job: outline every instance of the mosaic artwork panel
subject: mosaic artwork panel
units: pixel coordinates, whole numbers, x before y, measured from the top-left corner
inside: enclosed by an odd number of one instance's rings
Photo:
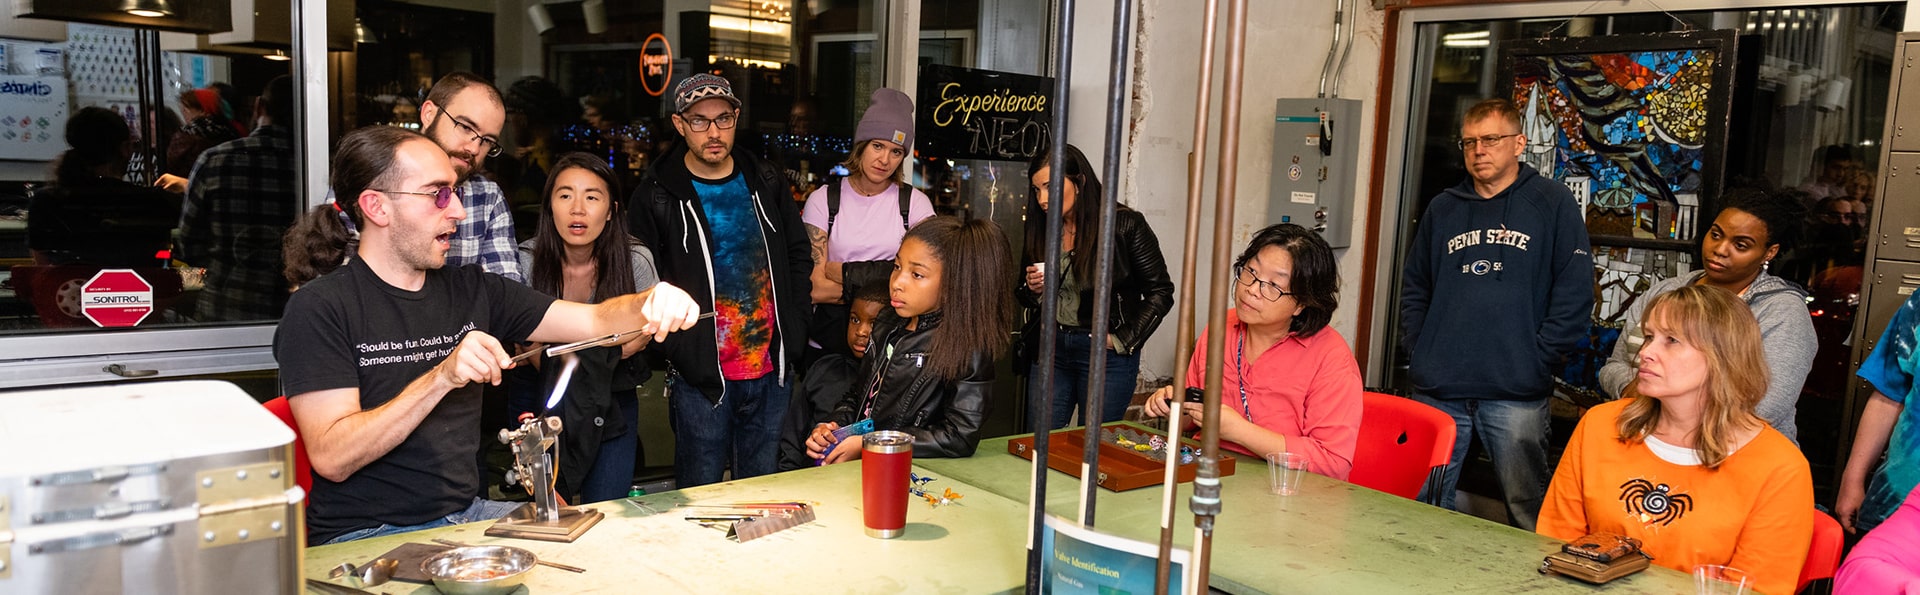
[[[1545,174],[1568,185],[1581,201],[1591,235],[1686,241],[1693,240],[1700,195],[1706,191],[1705,176],[1714,69],[1723,63],[1719,49],[1689,48],[1684,49],[1609,53],[1577,53],[1515,56],[1510,63],[1514,82],[1512,99],[1521,107],[1529,145],[1523,159]]]

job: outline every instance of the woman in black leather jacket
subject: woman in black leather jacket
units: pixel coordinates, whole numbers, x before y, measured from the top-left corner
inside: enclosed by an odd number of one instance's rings
[[[1057,202],[1063,210],[1062,261],[1055,264],[1061,283],[1056,321],[1039,320],[1040,299],[1044,288],[1041,265],[1045,257],[1046,219],[1043,211],[1054,206],[1045,193],[1050,179],[1050,154],[1041,154],[1030,163],[1032,188],[1026,217],[1025,284],[1016,294],[1028,311],[1022,354],[1029,361],[1037,356],[1041,324],[1057,324],[1052,398],[1051,425],[1055,430],[1066,425],[1088,389],[1095,279],[1095,241],[1100,225],[1101,203],[1106,197],[1090,163],[1078,148],[1065,144],[1063,198]],[[1100,423],[1120,420],[1130,402],[1139,372],[1139,350],[1174,305],[1174,289],[1156,236],[1141,214],[1118,204],[1115,215],[1113,279],[1108,340],[1102,351],[1107,361]],[[1036,361],[1030,367],[1028,395],[1039,395],[1039,369]]]
[[[994,360],[1005,353],[1012,328],[1013,303],[1005,297],[1013,286],[1011,250],[999,227],[989,220],[935,216],[915,226],[902,242],[890,284],[891,309],[882,309],[857,381],[825,423],[817,424],[807,442],[809,455],[830,464],[858,458],[862,449],[859,435],[833,442],[832,431],[871,418],[874,430],[898,430],[912,435],[914,457],[965,457],[973,455],[990,398]]]

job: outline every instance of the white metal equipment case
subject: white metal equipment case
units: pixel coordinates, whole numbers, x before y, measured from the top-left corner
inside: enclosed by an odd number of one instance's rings
[[[118,594],[297,593],[304,537],[303,492],[292,479],[293,432],[248,395],[229,383],[210,381],[172,381],[0,393],[0,519],[0,594]]]

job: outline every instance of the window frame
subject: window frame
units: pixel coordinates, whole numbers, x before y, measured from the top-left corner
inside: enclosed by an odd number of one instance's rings
[[[149,330],[60,331],[0,336],[0,389],[173,378],[210,374],[271,370],[278,368],[271,349],[279,321],[264,323],[160,328]],[[291,0],[293,74],[298,85],[296,107],[301,134],[299,187],[303,195],[303,211],[326,203],[330,150],[329,121],[325,0]],[[914,40],[909,43],[882,43],[886,85],[913,89],[913,71],[906,67],[917,63],[917,17],[922,0],[882,0],[875,18],[890,30],[883,40]]]

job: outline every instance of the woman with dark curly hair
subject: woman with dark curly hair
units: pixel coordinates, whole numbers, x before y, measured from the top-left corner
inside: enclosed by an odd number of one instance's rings
[[[1766,395],[1757,405],[1755,413],[1789,439],[1797,442],[1796,404],[1818,348],[1817,340],[1802,288],[1769,273],[1769,262],[1796,245],[1807,211],[1794,191],[1765,192],[1754,190],[1736,190],[1723,198],[1725,205],[1700,240],[1701,270],[1657,282],[1626,311],[1625,324],[1608,362],[1598,373],[1603,391],[1618,398],[1628,383],[1635,378],[1641,335],[1638,325],[1647,302],[1665,292],[1692,285],[1718,286],[1740,297],[1758,319],[1765,347],[1766,362],[1771,372]]]
[[[1259,231],[1235,262],[1235,308],[1227,312],[1223,388],[1219,433],[1222,448],[1259,457],[1286,452],[1305,457],[1308,471],[1342,480],[1349,478],[1364,406],[1359,368],[1345,339],[1328,325],[1337,306],[1339,274],[1330,248],[1320,236],[1296,224],[1277,224]],[[1196,388],[1204,386],[1209,328],[1198,337],[1185,382],[1176,386]],[[1153,418],[1168,415],[1178,392],[1172,385],[1155,393],[1145,404],[1145,413]],[[1184,420],[1200,420],[1200,403],[1182,403]]]

